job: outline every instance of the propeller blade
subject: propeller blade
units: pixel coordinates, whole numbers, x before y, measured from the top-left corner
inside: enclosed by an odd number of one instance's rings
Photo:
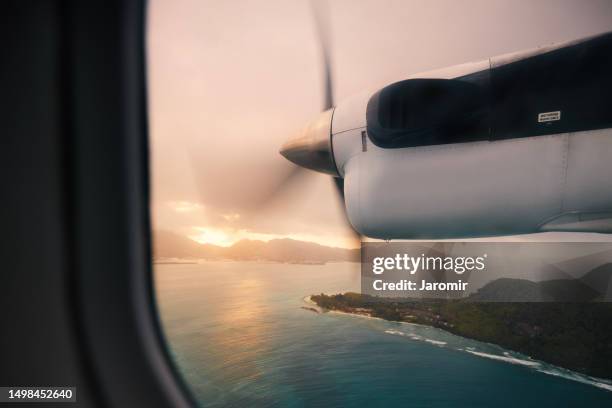
[[[305,180],[302,180],[303,176],[308,174],[308,170],[305,169],[293,164],[293,168],[286,173],[271,189],[261,193],[260,198],[254,207],[261,209],[269,206],[273,202],[279,198],[289,190],[289,189],[297,184],[303,184]]]
[[[324,100],[323,111],[333,108],[334,104],[333,84],[330,47],[331,49],[329,16],[328,3],[322,0],[311,0],[311,5],[321,52],[323,64],[324,86]],[[344,196],[344,179],[339,177],[334,177],[333,180],[341,208],[343,212],[346,224],[352,233],[352,237],[357,245],[361,246],[361,236],[353,227],[348,218],[345,205]]]
[[[332,75],[330,57],[330,42],[328,18],[329,14],[327,8],[327,1],[324,5],[321,0],[313,0],[310,2],[316,27],[316,32],[318,37],[323,63],[324,85],[324,100],[323,111],[327,110],[332,108],[334,104]]]
[[[323,65],[324,99],[322,112],[332,108],[334,103],[330,57],[330,47],[327,3],[320,0],[312,0],[310,3],[316,28],[316,32],[319,42]],[[297,166],[285,175],[273,189],[261,194],[265,198],[261,200],[260,206],[264,207],[287,189],[288,186],[295,182],[304,169]],[[342,179],[338,179],[342,183]]]
[[[334,177],[333,180],[338,196],[343,200],[344,200],[344,179],[338,177]]]
[[[329,25],[327,21],[327,4],[317,0],[313,0],[310,2],[316,27],[316,33],[318,38],[323,61],[324,89],[324,100],[322,112],[332,108],[334,100],[333,98],[332,79],[329,49]],[[296,166],[287,172],[283,178],[274,186],[261,194],[262,199],[256,206],[261,208],[265,207],[288,189],[288,186],[296,182],[305,171],[302,167]]]
[[[352,233],[351,237],[355,244],[355,246],[361,246],[361,236],[353,227],[348,218],[345,205],[344,196],[344,179],[339,177],[335,177],[331,180],[333,180],[340,206],[344,215],[344,220],[346,224]]]
[[[322,111],[324,112],[332,108],[334,104],[333,87],[330,53],[329,26],[328,20],[327,3],[320,0],[311,0],[311,6],[321,53],[323,67],[323,102]],[[270,188],[263,189],[254,203],[255,212],[260,211],[269,206],[285,194],[291,194],[291,188],[302,188],[307,181],[307,177],[310,172],[299,166],[293,166],[281,177],[277,179],[278,181]],[[355,247],[360,247],[361,243],[361,235],[357,233],[349,222],[344,201],[344,179],[335,176],[333,180],[337,194],[344,216],[346,224],[352,233],[353,243]]]

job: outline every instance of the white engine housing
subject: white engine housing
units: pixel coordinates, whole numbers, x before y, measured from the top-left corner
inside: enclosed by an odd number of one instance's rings
[[[480,142],[395,149],[381,149],[365,138],[366,149],[355,149],[355,139],[361,139],[362,128],[334,135],[334,150],[338,166],[345,179],[345,203],[350,221],[356,230],[367,236],[384,239],[481,236],[542,231],[562,230],[612,232],[612,129],[489,142]]]

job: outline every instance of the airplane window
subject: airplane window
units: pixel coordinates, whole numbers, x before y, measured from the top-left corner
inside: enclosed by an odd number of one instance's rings
[[[600,33],[612,27],[611,5],[604,2],[576,0],[469,2],[438,0],[431,2],[333,0],[293,1],[152,0],[148,2],[147,45],[153,271],[159,320],[174,366],[201,407],[333,407],[612,406],[612,356],[609,348],[612,318],[602,322],[585,312],[582,324],[554,331],[560,311],[549,308],[542,325],[511,321],[512,305],[499,312],[503,319],[486,318],[486,308],[451,306],[440,313],[426,307],[409,312],[392,302],[375,313],[361,302],[361,242],[387,245],[386,241],[361,236],[350,220],[358,211],[346,205],[358,183],[348,173],[356,168],[374,177],[372,202],[401,197],[374,210],[370,224],[389,220],[385,217],[417,206],[424,219],[440,208],[452,208],[431,231],[454,223],[454,216],[478,217],[490,196],[451,171],[455,166],[418,160],[416,174],[403,158],[401,147],[490,139],[494,122],[501,133],[523,122],[494,116],[516,96],[509,89],[508,100],[490,92],[491,82],[512,89],[502,70],[461,73],[456,78],[407,79],[414,74]],[[483,161],[471,154],[471,176],[484,179],[492,164],[503,164],[499,182],[487,184],[496,195],[520,189],[530,176],[541,179],[537,166],[521,168],[524,180],[515,184],[506,155],[498,153]],[[570,350],[551,347],[537,359],[528,357],[544,340],[558,343],[592,328],[600,337],[581,337],[582,347]],[[307,160],[317,155],[321,162],[333,157],[344,179],[305,169]],[[595,299],[608,270],[606,266],[583,285],[598,282],[598,291],[581,286],[580,296]],[[583,215],[571,213],[549,223],[550,228],[579,225]],[[608,207],[597,210],[587,225],[609,226]],[[560,267],[546,265],[546,272],[557,278],[578,259],[566,257]],[[539,285],[524,286],[511,286],[516,297],[540,294]],[[531,241],[536,237],[483,237],[482,242]],[[555,200],[560,195],[527,188],[525,196]],[[346,103],[369,89],[373,98],[356,107]],[[587,191],[585,172],[575,174],[574,189]],[[469,254],[458,267],[473,266],[482,254]],[[316,138],[333,134],[333,152]],[[508,215],[502,198],[491,213]],[[602,189],[586,201],[597,202],[609,196]],[[458,334],[455,329],[477,330],[476,339]],[[434,247],[417,253],[425,259],[440,252]],[[541,211],[526,202],[518,202],[521,211]],[[441,183],[460,198],[448,201]],[[438,184],[414,184],[435,176]],[[551,165],[549,173],[561,177],[561,170]],[[473,282],[490,275],[472,273]],[[609,313],[609,302],[596,305]],[[598,259],[609,252],[588,253]],[[608,182],[600,172],[596,182]],[[480,319],[476,325],[462,317]],[[521,309],[520,317],[534,315]],[[361,160],[342,165],[355,156]]]
[[[312,360],[312,350],[320,347],[319,334],[335,324],[318,320],[313,305],[303,298],[321,292],[357,291],[359,281],[358,246],[345,220],[333,181],[310,171],[299,171],[279,154],[280,147],[323,109],[321,58],[309,2],[223,2],[199,1],[154,1],[149,4],[148,41],[154,275],[161,321],[177,368],[202,406],[253,406],[288,405],[299,400],[322,404],[325,395],[318,396],[312,387],[326,382],[320,371],[329,350]]]

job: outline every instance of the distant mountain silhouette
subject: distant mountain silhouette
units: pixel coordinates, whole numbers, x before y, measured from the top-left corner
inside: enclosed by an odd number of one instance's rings
[[[186,237],[167,231],[155,231],[153,235],[153,251],[155,259],[166,258],[200,259],[217,260],[259,260],[281,262],[312,263],[320,263],[338,261],[359,261],[360,257],[359,249],[348,249],[324,246],[319,244],[289,239],[275,239],[267,242],[254,240],[242,240],[229,247],[225,247],[208,244],[201,244]]]
[[[601,300],[605,295],[612,276],[612,262],[597,267],[577,279],[557,279],[535,282],[523,279],[517,279],[501,278],[488,283],[467,299],[470,301],[519,302],[548,302],[552,301],[571,302],[585,302]]]
[[[474,294],[469,297],[469,301],[487,301],[510,302],[554,301],[552,297],[542,292],[542,288],[538,283],[523,279],[500,278],[488,283],[481,288]]]
[[[207,244],[201,244],[184,236],[167,231],[155,231],[153,234],[153,252],[154,258],[217,258],[221,253],[224,248],[218,246]]]
[[[583,283],[592,288],[596,290],[605,292],[610,284],[610,280],[612,276],[612,263],[607,263],[597,267],[593,269],[582,277],[580,279]]]

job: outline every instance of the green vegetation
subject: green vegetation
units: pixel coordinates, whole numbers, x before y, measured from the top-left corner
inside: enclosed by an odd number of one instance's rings
[[[612,304],[600,302],[580,303],[562,303],[558,302],[540,303],[480,303],[467,300],[427,300],[403,298],[381,298],[353,293],[335,295],[314,295],[311,300],[324,309],[372,316],[388,320],[415,323],[437,327],[461,336],[495,344],[552,364],[596,377],[612,379]]]

